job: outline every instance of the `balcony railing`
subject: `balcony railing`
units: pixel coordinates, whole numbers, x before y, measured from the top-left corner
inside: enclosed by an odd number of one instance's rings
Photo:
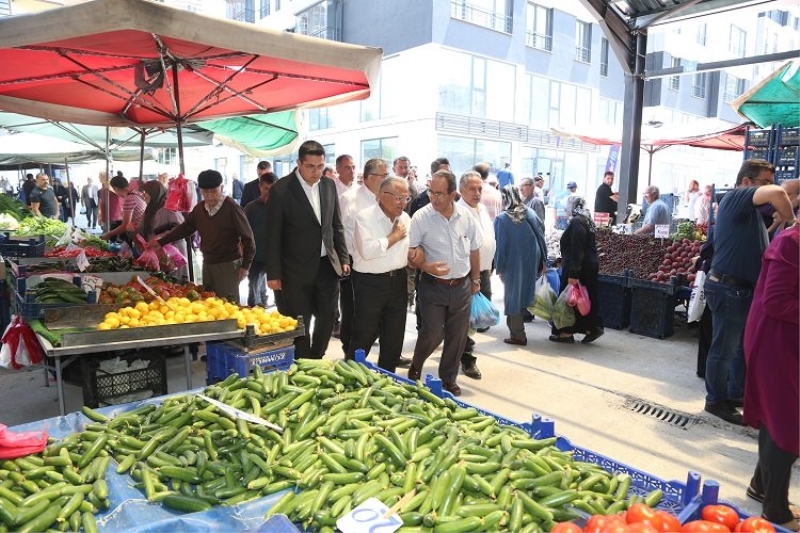
[[[545,34],[533,32],[526,32],[526,45],[530,47],[548,51],[552,51],[552,36]]]
[[[231,20],[253,23],[255,23],[256,13],[254,9],[242,9],[229,15],[228,18]]]
[[[576,46],[575,55],[575,60],[586,63],[590,63],[591,57],[591,49],[587,47]]]
[[[340,42],[341,40],[341,29],[334,27],[325,27],[312,32],[302,31],[300,33],[310,36]]]
[[[498,31],[511,34],[512,30],[512,17],[504,14],[493,11],[489,11],[479,7],[470,4],[463,0],[451,0],[451,17],[480,25]]]

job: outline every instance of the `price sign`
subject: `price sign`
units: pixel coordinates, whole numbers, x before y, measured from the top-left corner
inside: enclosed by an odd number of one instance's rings
[[[82,249],[76,257],[77,265],[80,271],[82,272],[89,268],[90,264],[85,253]]]
[[[655,238],[669,238],[670,234],[670,225],[655,225],[655,232],[654,234]]]
[[[91,275],[81,275],[82,283],[82,287],[88,291],[91,290],[97,290],[101,289],[104,280],[99,277]]]
[[[404,524],[398,515],[389,513],[389,508],[381,502],[375,498],[371,498],[366,501],[338,520],[336,524],[338,529],[344,533],[392,533],[401,527]]]
[[[610,220],[610,214],[608,213],[595,213],[594,216],[594,220],[595,224],[603,226],[608,225]]]

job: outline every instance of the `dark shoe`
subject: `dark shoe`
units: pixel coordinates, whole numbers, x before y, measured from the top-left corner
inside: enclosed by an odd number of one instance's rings
[[[504,343],[508,344],[524,346],[528,344],[526,339],[519,339],[511,337],[509,338],[504,339]]]
[[[462,363],[462,368],[464,375],[468,377],[477,380],[479,380],[483,377],[475,362],[470,363]]]
[[[763,493],[757,492],[750,484],[746,491],[746,495],[750,498],[758,502],[763,503],[765,499],[765,495]]]
[[[800,531],[800,522],[797,518],[793,518],[793,519],[787,522],[782,524],[777,524],[781,527],[790,531],[796,532]],[[762,518],[769,520],[763,514]]]
[[[728,403],[731,407],[736,408],[742,408],[743,406],[743,399],[740,399],[736,400],[728,400]]]
[[[713,415],[734,425],[743,426],[743,416],[726,402],[715,404],[711,404],[706,402],[704,410]]]
[[[584,337],[581,342],[584,344],[587,344],[592,342],[600,337],[604,334],[604,328],[597,328],[591,332]]]
[[[412,362],[412,358],[404,357],[400,356],[397,362],[397,366],[400,367],[410,367]]]
[[[485,327],[483,328],[479,328],[475,330],[479,333],[483,333],[489,330],[491,328],[489,327]]]
[[[575,341],[574,336],[562,337],[561,337],[557,335],[551,335],[548,337],[550,341],[560,343],[574,343]]]
[[[408,379],[415,381],[420,380],[421,376],[421,369],[418,369],[414,367],[412,362],[409,368],[408,373]]]
[[[451,393],[452,395],[457,397],[461,395],[461,390],[459,386],[454,382],[443,382],[442,386],[444,390]]]

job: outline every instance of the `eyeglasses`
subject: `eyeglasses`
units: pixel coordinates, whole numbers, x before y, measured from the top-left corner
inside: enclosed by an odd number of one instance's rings
[[[434,197],[438,199],[440,199],[449,195],[450,193],[437,192],[431,191],[429,189],[428,194],[430,197]]]
[[[774,184],[774,181],[772,180],[761,178],[750,178],[751,181],[755,181],[760,182],[765,185],[770,184]]]
[[[382,178],[386,178],[388,175],[389,177],[389,173],[380,174],[372,173],[371,172],[370,176],[376,176]]]
[[[410,201],[410,197],[406,196],[398,195],[389,191],[383,191],[384,194],[386,194],[390,195],[395,198],[395,200],[405,203],[409,201]]]

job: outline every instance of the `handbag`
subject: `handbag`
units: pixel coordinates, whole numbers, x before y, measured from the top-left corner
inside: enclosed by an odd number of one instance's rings
[[[696,276],[694,282],[694,286],[691,292],[687,312],[687,322],[692,322],[699,321],[702,317],[706,304],[704,290],[704,285],[706,277],[706,273],[701,270],[696,273]]]

